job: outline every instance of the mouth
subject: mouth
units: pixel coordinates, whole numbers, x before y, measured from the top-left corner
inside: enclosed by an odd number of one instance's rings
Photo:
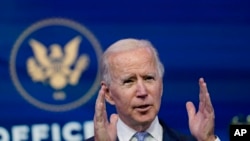
[[[144,105],[135,106],[134,109],[138,111],[139,112],[145,112],[149,110],[152,106],[153,105],[146,104]]]

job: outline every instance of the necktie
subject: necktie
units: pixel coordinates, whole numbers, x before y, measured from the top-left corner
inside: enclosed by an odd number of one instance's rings
[[[135,135],[135,136],[137,139],[137,141],[144,141],[144,140],[148,135],[148,133],[146,132],[137,132]]]

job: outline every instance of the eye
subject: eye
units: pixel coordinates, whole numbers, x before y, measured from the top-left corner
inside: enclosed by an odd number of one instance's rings
[[[153,76],[152,76],[145,76],[144,80],[150,81],[155,79],[154,78]]]
[[[131,79],[126,79],[128,80],[124,80],[123,83],[124,84],[128,84],[133,83],[133,80]]]

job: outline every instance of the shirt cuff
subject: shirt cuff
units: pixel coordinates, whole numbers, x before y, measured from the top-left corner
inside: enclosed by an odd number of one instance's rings
[[[217,135],[215,141],[221,141]]]

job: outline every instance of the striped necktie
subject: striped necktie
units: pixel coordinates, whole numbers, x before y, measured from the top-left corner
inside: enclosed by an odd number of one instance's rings
[[[137,132],[135,135],[135,136],[137,139],[137,141],[144,141],[145,139],[148,135],[148,133],[146,132]]]

